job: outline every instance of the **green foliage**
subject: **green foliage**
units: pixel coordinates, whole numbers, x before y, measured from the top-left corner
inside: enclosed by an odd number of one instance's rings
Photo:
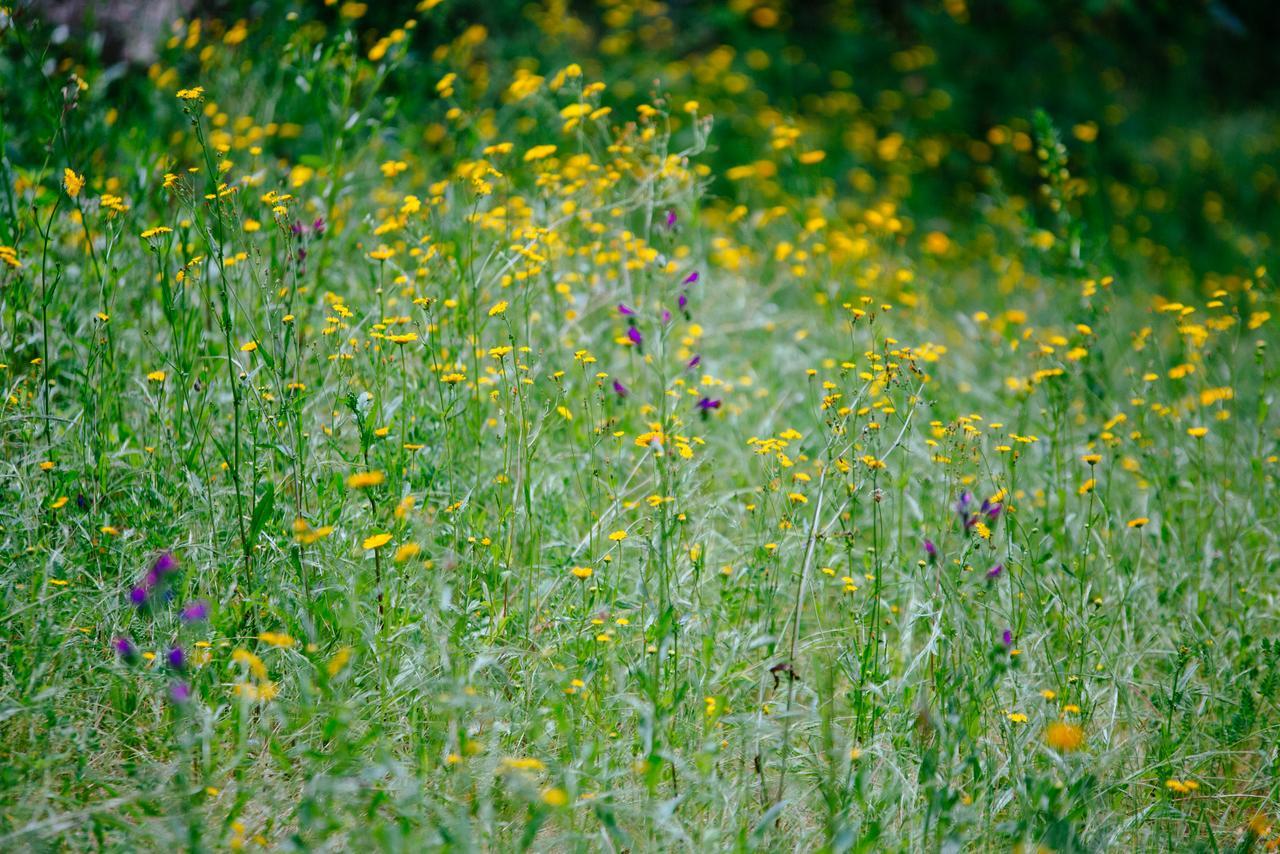
[[[0,139],[0,847],[6,849],[753,850],[1250,850],[1278,840],[1280,635],[1274,256],[1277,191],[1267,16],[1214,3],[1176,14],[1124,2],[1068,3],[562,3],[221,4],[216,15],[174,22],[149,69],[119,62],[116,35],[51,29],[26,6],[0,11],[0,80]]]

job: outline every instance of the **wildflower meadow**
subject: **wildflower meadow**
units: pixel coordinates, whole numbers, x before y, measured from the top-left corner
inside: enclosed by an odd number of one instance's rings
[[[0,851],[1265,851],[1280,845],[1280,323],[1274,273],[1280,221],[1280,112],[1274,12],[1264,3],[685,0],[58,2],[0,0],[0,768]]]

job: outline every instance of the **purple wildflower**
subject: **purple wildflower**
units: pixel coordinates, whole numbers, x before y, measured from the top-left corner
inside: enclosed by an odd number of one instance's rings
[[[183,621],[188,623],[201,622],[208,619],[210,612],[210,607],[207,601],[203,600],[196,600],[185,605],[180,613],[180,617]]]
[[[636,312],[625,304],[623,303],[618,303],[617,309],[620,314],[628,317],[635,316]]]
[[[981,514],[986,516],[991,521],[996,520],[1002,511],[1002,505],[997,502],[993,502],[988,499],[984,499],[981,508]]]
[[[326,228],[326,223],[323,217],[317,218],[309,225],[300,221],[296,221],[291,225],[291,230],[294,235],[302,235],[310,233],[319,236],[323,234]]]
[[[169,694],[171,699],[175,704],[182,705],[186,703],[191,699],[192,693],[190,685],[186,682],[182,680],[176,680],[170,684]]]
[[[995,580],[999,578],[1003,572],[1005,566],[1001,563],[997,564],[986,573],[986,578],[989,580]]]
[[[923,545],[925,553],[930,563],[936,563],[938,559],[938,551],[936,546],[930,539],[926,538],[924,541]]]
[[[705,415],[711,411],[719,409],[721,405],[721,400],[717,399],[711,399],[707,397],[702,397],[696,404],[697,408]]]
[[[643,345],[643,336],[635,325],[628,328],[627,336],[630,341],[638,347]]]
[[[184,650],[179,646],[175,645],[169,649],[166,655],[166,663],[172,669],[179,672],[185,670],[187,659]]]
[[[1012,647],[1013,643],[1013,637],[1011,629],[1005,629],[1001,638],[1002,642],[1005,647]]]
[[[158,556],[144,577],[141,584],[132,588],[129,594],[130,602],[137,607],[142,607],[148,603],[152,592],[163,585],[169,575],[177,570],[177,560],[170,551],[165,551]]]
[[[613,389],[618,396],[624,398],[628,396],[628,390],[620,381],[615,379],[612,384]]]
[[[135,663],[138,657],[138,649],[130,638],[126,636],[118,636],[112,642],[113,649],[122,660],[130,664]]]
[[[674,209],[669,209],[666,213],[666,217],[665,221],[667,229],[670,230],[674,229],[677,222],[677,215]]]
[[[691,273],[683,280],[682,284],[687,285],[696,283],[699,279],[699,273],[695,271]]]
[[[158,556],[152,567],[152,572],[161,578],[175,570],[177,566],[177,562],[172,552],[166,551]]]
[[[701,360],[701,355],[696,355],[691,359],[690,359],[685,368],[691,369],[695,368],[700,364]]]
[[[670,323],[672,316],[670,311],[664,309],[662,313],[662,322],[664,325]]]
[[[972,493],[968,491],[963,491],[956,503],[955,509],[958,514],[962,516],[966,516],[973,499]]]
[[[687,311],[688,299],[685,294],[681,293],[678,297],[678,306],[681,311]]]

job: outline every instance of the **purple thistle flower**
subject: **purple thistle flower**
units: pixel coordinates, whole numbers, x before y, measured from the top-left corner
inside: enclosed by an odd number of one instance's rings
[[[691,273],[683,280],[682,284],[687,285],[696,283],[699,279],[699,273],[695,271]]]
[[[1004,647],[1012,647],[1013,643],[1013,637],[1011,629],[1004,629],[1001,639]]]
[[[936,546],[930,539],[926,538],[924,541],[923,545],[925,553],[930,563],[936,563],[938,559],[938,551]]]
[[[995,580],[999,578],[1003,572],[1005,566],[1001,563],[997,564],[986,573],[986,578],[989,580]]]
[[[635,325],[628,328],[627,336],[630,341],[638,347],[643,345],[643,336]]]
[[[291,232],[295,235],[301,235],[304,227],[301,221],[295,221],[290,228]]]
[[[170,684],[169,694],[171,699],[175,704],[183,705],[191,699],[192,693],[190,685],[186,682],[182,680],[176,680]]]
[[[112,642],[112,647],[120,658],[127,663],[131,664],[135,663],[138,657],[138,652],[137,648],[131,639],[126,636],[117,636]]]
[[[624,398],[628,396],[628,390],[620,381],[615,379],[612,383],[613,389],[619,397]]]
[[[166,663],[172,669],[179,672],[185,670],[187,659],[185,653],[181,647],[175,645],[169,649],[166,655]]]
[[[135,586],[130,590],[129,597],[130,602],[135,606],[140,608],[147,604],[148,596],[148,590],[142,586]]]
[[[623,303],[618,303],[617,309],[620,314],[628,317],[635,316],[636,312],[625,304]]]
[[[700,364],[701,360],[701,355],[696,355],[687,363],[686,368],[691,369],[696,368]]]
[[[674,229],[677,222],[677,215],[674,209],[669,209],[666,213],[666,217],[665,221],[667,229],[670,230]]]
[[[323,235],[326,229],[326,222],[323,217],[319,217],[314,220],[312,227],[313,231],[318,235]]]
[[[171,551],[165,551],[158,556],[152,567],[152,573],[159,577],[162,577],[174,571],[177,567],[177,561]]]
[[[207,601],[203,600],[196,600],[185,605],[180,613],[180,617],[184,622],[189,623],[200,622],[208,619],[210,611],[210,607]]]

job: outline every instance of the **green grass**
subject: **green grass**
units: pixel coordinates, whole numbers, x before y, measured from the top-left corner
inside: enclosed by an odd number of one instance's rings
[[[968,221],[910,189],[934,139],[909,137],[845,185],[756,109],[706,116],[704,56],[649,97],[593,84],[609,63],[584,53],[585,73],[554,64],[575,42],[550,42],[525,92],[498,48],[433,10],[398,35],[361,29],[358,16],[271,22],[238,38],[229,23],[179,24],[157,67],[107,80],[91,46],[64,62],[42,29],[2,25],[5,68],[34,82],[3,99],[0,318],[0,847],[10,850],[284,849],[791,850],[1247,850],[1279,838],[1280,636],[1275,301],[1266,245],[1185,285],[1156,244],[1115,240],[1143,214],[1095,211],[1103,187],[1085,130],[1060,138],[1050,115],[1025,116],[988,140],[1025,171],[998,172]],[[774,167],[739,170],[725,150],[751,145]],[[872,158],[883,131],[839,156]],[[203,600],[208,618],[180,616]]]

